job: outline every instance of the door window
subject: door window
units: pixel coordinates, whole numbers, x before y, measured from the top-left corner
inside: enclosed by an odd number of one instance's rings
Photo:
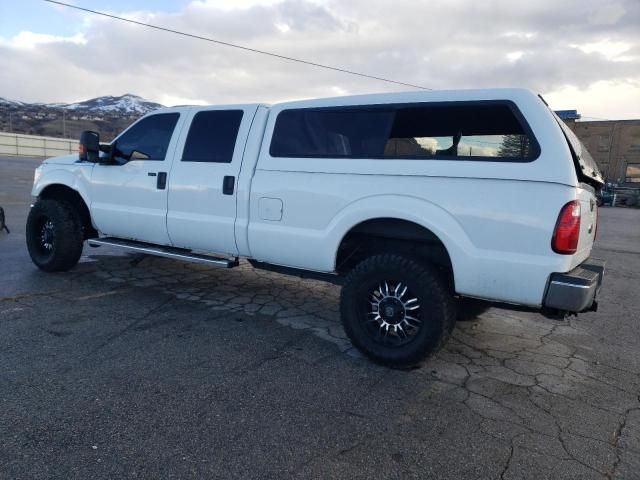
[[[182,158],[182,162],[198,162],[231,163],[238,133],[243,114],[243,110],[231,110],[227,111],[212,110],[198,112],[194,117],[187,138]]]
[[[165,159],[168,147],[180,113],[165,113],[163,114],[157,114],[144,118],[134,125],[116,140],[116,146],[115,157],[121,161],[144,160],[148,160],[161,161]]]

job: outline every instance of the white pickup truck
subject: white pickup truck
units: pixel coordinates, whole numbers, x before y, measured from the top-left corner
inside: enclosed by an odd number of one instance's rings
[[[592,158],[568,128],[551,111],[542,98],[525,89],[488,89],[364,95],[283,103],[169,108],[145,115],[109,144],[100,144],[97,132],[83,132],[79,154],[48,159],[36,170],[32,194],[37,198],[27,220],[27,245],[34,264],[46,271],[66,271],[76,265],[85,244],[115,246],[141,252],[232,267],[244,256],[256,267],[317,276],[342,283],[341,314],[344,327],[353,344],[374,360],[394,367],[417,363],[442,346],[454,326],[458,301],[467,297],[561,313],[593,310],[604,271],[604,263],[589,259],[597,227],[596,192],[603,180]]]

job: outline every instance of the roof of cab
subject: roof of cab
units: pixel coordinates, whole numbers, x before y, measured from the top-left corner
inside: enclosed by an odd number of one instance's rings
[[[234,109],[249,108],[253,108],[261,106],[270,106],[263,103],[245,103],[243,104],[217,104],[195,105],[178,105],[170,107],[166,107],[163,109],[180,109],[182,108],[191,110],[208,109],[213,107],[223,109]]]

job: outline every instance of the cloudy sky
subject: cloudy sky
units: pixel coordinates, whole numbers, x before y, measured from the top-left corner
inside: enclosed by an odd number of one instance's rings
[[[601,118],[640,118],[640,0],[539,0],[528,2],[509,0],[169,0],[67,0],[77,5],[241,45],[438,89],[502,86],[525,86],[543,94],[555,109],[576,108],[584,115]],[[34,0],[0,1],[0,96],[23,101],[70,102],[102,95],[133,93],[164,104],[270,102],[292,99],[409,89],[301,65],[103,18]]]

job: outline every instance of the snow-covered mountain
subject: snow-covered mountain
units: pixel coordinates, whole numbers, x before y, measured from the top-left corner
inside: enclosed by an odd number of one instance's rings
[[[94,113],[99,112],[104,113],[115,114],[136,115],[145,114],[149,112],[163,107],[163,105],[145,100],[144,98],[130,94],[126,94],[121,96],[104,96],[69,104],[49,104],[49,106],[54,107],[81,112],[90,112]]]
[[[101,138],[108,139],[112,138],[138,118],[149,112],[164,107],[160,104],[148,101],[136,95],[126,94],[121,96],[104,96],[74,103],[29,103],[7,99],[0,97],[0,131],[58,137],[77,138],[82,130],[92,130],[101,132]]]
[[[21,109],[60,109],[82,113],[116,115],[138,116],[163,107],[163,105],[149,101],[141,97],[130,94],[126,94],[121,96],[103,96],[75,103],[27,103],[15,101],[0,97],[0,108]]]
[[[16,101],[11,100],[0,97],[0,106],[5,107],[18,107],[24,105],[22,102]]]

